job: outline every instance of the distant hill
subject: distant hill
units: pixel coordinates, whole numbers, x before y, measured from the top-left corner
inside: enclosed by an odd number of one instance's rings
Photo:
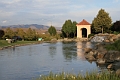
[[[4,28],[8,27],[13,28],[26,28],[39,29],[48,29],[50,27],[48,26],[35,24],[27,24],[25,25],[16,25],[4,26],[0,26],[0,28]]]

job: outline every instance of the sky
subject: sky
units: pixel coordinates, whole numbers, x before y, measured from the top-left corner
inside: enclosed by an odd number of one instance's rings
[[[93,19],[95,18],[98,13],[98,12],[100,9],[104,9],[109,15],[114,23],[115,22],[119,20],[120,20],[120,0],[0,0],[0,26],[14,25],[31,24],[35,24],[51,26],[52,25],[56,27],[62,27],[62,26],[66,20],[70,19],[71,21],[75,21],[79,23],[80,22],[84,19],[90,23],[92,23]]]

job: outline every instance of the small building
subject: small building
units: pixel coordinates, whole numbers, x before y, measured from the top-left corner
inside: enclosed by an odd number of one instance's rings
[[[88,35],[91,34],[91,24],[85,20],[83,19],[81,22],[76,25],[77,27],[77,38],[88,38]]]

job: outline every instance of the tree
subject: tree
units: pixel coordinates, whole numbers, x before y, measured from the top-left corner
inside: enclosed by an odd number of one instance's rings
[[[73,21],[72,31],[74,35],[74,38],[77,31],[77,25],[76,27],[77,22],[75,21]]]
[[[113,31],[120,32],[120,21],[116,21],[116,23],[115,21],[111,27],[112,32]]]
[[[36,40],[36,31],[31,29],[30,27],[26,32],[25,37],[25,39],[31,41],[32,40]]]
[[[0,30],[0,40],[2,38],[4,34],[5,34],[3,30]]]
[[[95,29],[95,33],[98,33],[103,32],[101,33],[105,32],[109,32],[110,26],[111,28],[112,21],[110,16],[109,18],[109,13],[105,12],[105,11],[106,10],[103,9],[99,10],[99,11],[97,15],[92,22],[92,26],[91,26],[94,31]]]
[[[68,38],[69,35],[72,31],[72,21],[70,20],[66,20],[62,27],[62,32],[66,34],[67,38]]]
[[[15,35],[20,36],[24,41],[25,35],[25,33],[23,29],[22,28],[18,28],[16,32],[17,34]]]
[[[56,35],[56,31],[55,27],[51,25],[52,26],[48,29],[48,33],[49,32],[51,36],[55,36]]]
[[[13,31],[10,27],[6,28],[5,33],[5,35],[3,37],[4,39],[9,38],[13,38],[11,37],[15,36],[15,32],[13,32]]]

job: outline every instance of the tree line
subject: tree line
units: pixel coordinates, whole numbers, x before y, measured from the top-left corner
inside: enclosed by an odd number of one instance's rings
[[[91,30],[92,34],[103,33],[120,33],[120,20],[113,23],[112,24],[112,20],[108,13],[103,9],[100,9],[98,12],[98,13],[94,19],[93,20],[91,26]],[[11,30],[13,29],[8,28],[5,30],[0,30],[0,39],[3,38],[1,39],[12,38],[14,36],[20,36],[22,39],[27,40],[35,40],[39,37],[41,36],[38,34],[37,33],[34,29],[29,28],[26,32],[21,28],[19,28],[15,31]],[[61,30],[61,34],[59,34],[60,37],[63,38],[72,38],[76,37],[77,33],[76,35],[77,31],[77,25],[76,27],[77,22],[76,21],[72,21],[69,19],[70,20],[66,20],[63,25]],[[55,27],[51,25],[48,30],[48,31],[51,36],[55,36],[58,35],[56,29]]]

